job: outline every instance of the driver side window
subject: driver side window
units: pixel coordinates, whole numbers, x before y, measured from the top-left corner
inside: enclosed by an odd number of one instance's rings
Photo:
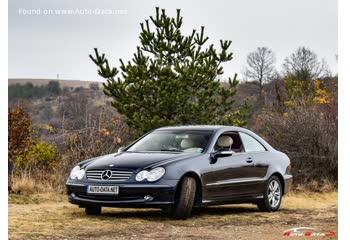
[[[238,132],[226,132],[222,134],[221,134],[219,138],[218,138],[214,147],[214,151],[217,151],[221,149],[230,150],[234,151],[235,153],[244,152],[244,149],[240,136]]]

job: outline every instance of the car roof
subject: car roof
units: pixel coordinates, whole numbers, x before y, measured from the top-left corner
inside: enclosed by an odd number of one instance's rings
[[[162,127],[155,130],[206,130],[215,131],[221,129],[223,129],[232,130],[232,131],[241,129],[241,128],[233,126],[217,125],[185,125],[181,126],[170,126]]]

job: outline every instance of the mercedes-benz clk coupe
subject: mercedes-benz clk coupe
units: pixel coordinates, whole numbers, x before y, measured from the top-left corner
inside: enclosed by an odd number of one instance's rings
[[[146,207],[167,209],[172,217],[178,219],[185,219],[189,217],[193,208],[215,205],[238,203],[255,203],[261,211],[275,211],[279,209],[283,196],[290,188],[292,180],[290,159],[283,153],[276,150],[263,139],[251,131],[244,128],[229,126],[177,126],[173,127],[164,127],[151,131],[134,142],[115,153],[83,161],[73,168],[66,183],[69,202],[84,208],[87,215],[100,215],[102,207]]]

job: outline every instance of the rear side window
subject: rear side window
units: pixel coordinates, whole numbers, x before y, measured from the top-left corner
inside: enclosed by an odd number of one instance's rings
[[[259,142],[255,139],[249,135],[241,132],[239,133],[242,140],[244,146],[245,152],[259,152],[266,151],[265,147]]]

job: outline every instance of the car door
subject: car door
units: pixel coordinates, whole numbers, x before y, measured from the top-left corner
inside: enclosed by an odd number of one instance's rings
[[[227,132],[220,135],[220,136],[227,135],[231,136],[234,141],[230,149],[236,152],[230,156],[218,158],[216,162],[212,165],[211,170],[215,179],[215,181],[207,185],[208,189],[210,189],[211,196],[217,200],[222,199],[220,200],[230,199],[235,196],[246,195],[250,194],[252,191],[251,187],[247,187],[249,183],[254,176],[254,163],[250,154],[245,152],[244,151],[243,145],[238,132]]]
[[[253,166],[250,170],[249,174],[251,178],[247,187],[250,189],[250,193],[255,194],[262,194],[264,187],[264,178],[268,170],[268,159],[269,153],[265,147],[256,139],[252,136],[247,133],[239,132],[240,137],[242,141],[244,148],[244,152],[248,154]]]

